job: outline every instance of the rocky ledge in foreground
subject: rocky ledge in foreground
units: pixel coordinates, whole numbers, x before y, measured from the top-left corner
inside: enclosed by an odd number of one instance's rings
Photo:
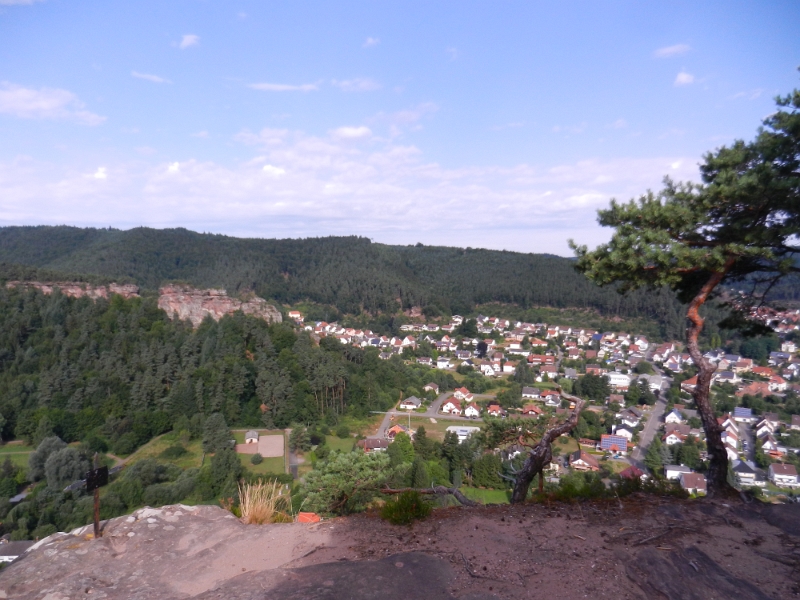
[[[220,507],[175,505],[156,509],[146,508],[108,522],[102,539],[90,540],[91,527],[49,537],[0,573],[0,598],[64,600],[76,598],[175,599],[374,599],[429,598],[477,600],[491,598],[658,598],[698,600],[729,599],[783,599],[800,596],[800,505],[731,504],[706,500],[690,502],[641,496],[619,502],[439,509],[428,519],[409,527],[393,527],[370,513],[313,524],[246,526]]]

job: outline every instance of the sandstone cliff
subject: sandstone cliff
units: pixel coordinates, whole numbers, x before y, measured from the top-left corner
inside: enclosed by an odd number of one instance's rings
[[[106,285],[95,285],[79,282],[49,282],[27,281],[11,281],[6,284],[7,288],[16,287],[29,287],[37,289],[46,294],[51,294],[55,288],[59,288],[62,294],[72,297],[78,298],[86,296],[93,299],[106,298],[113,294],[118,294],[126,298],[139,297],[139,286],[128,284],[119,284],[113,283]]]
[[[189,319],[195,327],[200,324],[207,315],[218,321],[222,316],[241,310],[246,314],[272,322],[281,322],[282,317],[279,311],[272,305],[267,303],[264,299],[256,297],[244,301],[228,296],[225,290],[217,289],[197,289],[186,286],[174,285],[166,285],[159,290],[159,297],[158,306],[166,312],[171,318],[175,315],[181,319]]]
[[[642,495],[611,501],[438,509],[427,519],[406,527],[393,526],[368,513],[310,524],[245,525],[219,507],[178,505],[141,509],[105,523],[103,538],[91,540],[92,525],[47,537],[0,573],[0,597],[27,600],[119,599],[124,600],[375,600],[404,600],[411,598],[451,600],[629,599],[660,598],[671,600],[768,600],[800,595],[796,572],[800,561],[800,506],[706,500],[690,501]]]

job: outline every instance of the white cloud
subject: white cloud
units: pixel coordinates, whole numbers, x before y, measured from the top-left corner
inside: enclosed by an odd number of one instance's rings
[[[66,90],[54,88],[48,88],[32,89],[8,82],[0,82],[0,114],[9,114],[20,118],[43,119],[59,119],[70,120],[87,125],[97,125],[105,121],[106,117],[100,116],[85,110],[84,105],[74,94]]]
[[[556,125],[552,127],[552,132],[557,133],[575,134],[575,135],[583,133],[586,129],[588,123],[584,122],[579,124],[564,126],[560,125]]]
[[[448,55],[449,56],[451,61],[455,61],[459,56],[459,52],[457,48],[453,47],[448,47],[445,51]]]
[[[368,137],[372,135],[372,131],[368,127],[364,126],[353,127],[351,126],[343,126],[331,131],[331,135],[336,138],[345,139],[358,139]]]
[[[332,85],[346,92],[359,92],[374,91],[380,89],[381,85],[377,82],[368,78],[356,78],[349,80],[332,80]]]
[[[100,185],[87,175],[97,167],[77,169],[22,158],[0,164],[0,189],[4,189],[1,222],[21,224],[64,223],[79,225],[176,227],[254,237],[296,237],[358,234],[383,242],[403,244],[417,242],[570,254],[565,241],[570,237],[591,245],[607,239],[608,232],[597,227],[595,209],[606,206],[613,196],[625,201],[659,185],[664,173],[680,180],[697,179],[696,156],[600,159],[555,164],[483,165],[448,168],[430,160],[415,146],[375,138],[367,145],[332,136],[310,136],[300,131],[264,130],[257,133],[244,132],[236,138],[259,149],[247,160],[227,164],[190,159],[182,160],[176,170],[157,158],[105,165],[110,176]]]
[[[0,5],[29,5],[41,1],[45,0],[0,0]]]
[[[681,86],[688,85],[692,84],[695,80],[695,76],[684,71],[680,71],[676,77],[674,84],[676,86]]]
[[[279,177],[285,174],[286,170],[280,167],[273,166],[273,165],[268,164],[263,166],[262,170],[268,175],[274,177]]]
[[[95,173],[93,174],[93,178],[102,180],[107,179],[107,169],[104,167],[99,167]]]
[[[182,36],[182,38],[179,44],[179,48],[183,50],[192,46],[199,44],[200,38],[198,35],[192,34],[187,34]]]
[[[179,162],[176,162],[169,164],[167,169],[168,173],[178,173],[180,169],[180,164]]]
[[[673,46],[663,47],[658,49],[654,51],[653,55],[657,58],[667,58],[682,55],[686,53],[691,50],[691,46],[684,44],[678,44]]]
[[[291,91],[299,91],[306,92],[318,90],[318,84],[304,84],[298,85],[269,83],[257,83],[248,85],[250,88],[261,91],[274,91],[278,92]]]
[[[210,136],[209,135],[208,131],[203,130],[192,134],[192,137],[201,138],[207,138]]]
[[[365,41],[362,46],[364,48],[374,47],[380,43],[380,39],[376,37],[367,37]]]
[[[169,80],[153,74],[140,73],[136,71],[132,71],[131,74],[132,77],[141,79],[160,84],[165,83],[171,84],[172,82]]]
[[[609,125],[610,128],[615,129],[620,129],[625,128],[629,125],[628,124],[626,120],[622,118],[620,118],[615,121]]]
[[[521,128],[525,126],[525,122],[511,122],[501,125],[494,126],[489,129],[495,131],[499,131],[507,129],[514,129]]]

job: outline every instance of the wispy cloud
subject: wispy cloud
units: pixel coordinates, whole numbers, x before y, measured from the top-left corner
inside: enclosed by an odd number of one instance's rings
[[[372,131],[366,126],[344,126],[333,130],[330,132],[333,137],[341,139],[356,139],[368,137],[372,135]]]
[[[614,129],[621,129],[625,128],[629,125],[628,124],[626,120],[622,118],[620,118],[608,125],[609,128]]]
[[[494,126],[489,129],[492,131],[499,131],[509,129],[515,129],[524,127],[526,123],[519,121],[521,122],[512,122],[501,125]]]
[[[298,85],[273,83],[257,83],[247,85],[252,89],[263,91],[273,91],[277,92],[296,91],[306,92],[313,91],[317,91],[319,88],[318,84],[302,84]]]
[[[72,93],[64,89],[48,88],[32,89],[8,82],[0,82],[0,114],[8,114],[21,118],[70,120],[87,125],[98,125],[107,119],[84,109],[85,105]]]
[[[583,133],[586,129],[588,123],[584,122],[579,124],[564,126],[560,125],[556,125],[551,128],[554,133],[579,134]]]
[[[691,74],[684,71],[682,71],[677,74],[674,84],[676,86],[683,86],[692,84],[695,80],[695,76]]]
[[[192,137],[201,138],[207,138],[210,136],[209,135],[208,131],[203,130],[192,134]]]
[[[104,167],[99,167],[93,175],[94,180],[95,179],[100,179],[102,180],[107,179],[107,169]]]
[[[198,35],[192,34],[184,34],[179,44],[179,48],[183,50],[192,46],[199,44],[200,38]]]
[[[684,44],[679,44],[660,48],[654,51],[653,56],[657,58],[668,58],[685,54],[691,50],[691,46]]]
[[[356,78],[348,80],[332,80],[332,85],[346,92],[361,92],[374,91],[380,89],[381,85],[377,82],[368,78]]]
[[[455,61],[459,56],[460,54],[457,48],[453,47],[448,47],[445,51],[448,55],[449,56],[451,61]]]
[[[376,37],[367,37],[365,41],[362,45],[363,48],[368,48],[376,46],[380,43],[380,39]]]
[[[743,98],[749,100],[753,100],[758,98],[762,95],[763,91],[761,88],[748,91],[739,92],[730,97],[732,99],[738,99]]]
[[[30,5],[36,2],[43,1],[45,0],[0,0],[0,5]]]
[[[162,77],[152,74],[141,73],[136,71],[132,71],[131,74],[132,77],[149,81],[155,83],[161,84],[166,83],[171,84],[172,81]]]

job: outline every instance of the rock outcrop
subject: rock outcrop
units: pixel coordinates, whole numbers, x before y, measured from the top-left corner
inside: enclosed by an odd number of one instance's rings
[[[196,328],[208,315],[217,321],[223,316],[240,310],[246,314],[272,322],[281,322],[282,318],[280,313],[273,305],[269,304],[262,298],[256,297],[244,301],[228,296],[226,291],[221,289],[196,289],[188,286],[174,285],[168,285],[160,288],[158,306],[166,312],[171,318],[176,315],[180,320],[189,319]]]
[[[131,284],[121,284],[113,283],[106,285],[96,285],[80,282],[49,282],[27,281],[11,281],[6,284],[7,288],[18,287],[29,287],[37,289],[46,294],[51,294],[56,287],[65,295],[72,297],[79,298],[85,296],[94,299],[103,298],[107,299],[110,295],[117,294],[122,295],[126,299],[139,296],[139,287]]]

